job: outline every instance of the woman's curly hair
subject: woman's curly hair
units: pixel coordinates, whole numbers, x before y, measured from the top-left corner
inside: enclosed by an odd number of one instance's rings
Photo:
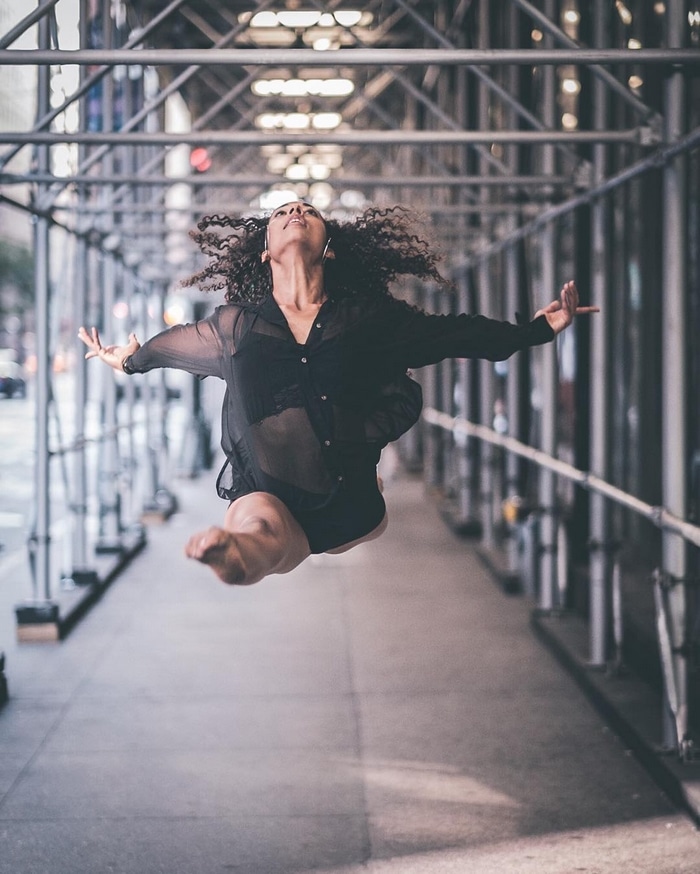
[[[324,262],[325,290],[329,297],[337,299],[345,297],[389,294],[389,284],[402,274],[431,280],[444,285],[449,284],[436,267],[439,257],[428,242],[415,233],[406,209],[402,207],[382,208],[371,207],[351,221],[324,219],[334,257]],[[215,215],[202,217],[191,237],[210,260],[205,268],[180,283],[207,291],[225,289],[226,302],[260,302],[272,292],[272,276],[269,264],[261,262],[261,254],[265,247],[268,218],[256,217],[239,218]]]

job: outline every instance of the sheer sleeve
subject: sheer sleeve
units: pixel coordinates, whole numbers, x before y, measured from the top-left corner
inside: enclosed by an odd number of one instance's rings
[[[437,315],[429,314],[411,307],[403,301],[392,300],[389,307],[388,353],[394,361],[407,368],[416,368],[435,363],[446,358],[479,358],[494,361],[503,360],[519,350],[551,341],[555,335],[544,316],[522,325],[492,319],[479,315]]]
[[[156,368],[173,368],[182,370],[198,376],[215,376],[223,378],[223,361],[233,353],[233,326],[238,309],[232,306],[219,307],[211,316],[194,323],[176,326],[159,333],[145,343],[124,362],[124,370],[128,373],[143,373]]]

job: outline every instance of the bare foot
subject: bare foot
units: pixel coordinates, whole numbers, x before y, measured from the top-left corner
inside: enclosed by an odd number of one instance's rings
[[[213,526],[203,532],[193,535],[186,545],[185,552],[187,556],[210,566],[216,575],[224,582],[231,585],[243,584],[245,577],[245,572],[236,540],[233,534],[220,527]]]

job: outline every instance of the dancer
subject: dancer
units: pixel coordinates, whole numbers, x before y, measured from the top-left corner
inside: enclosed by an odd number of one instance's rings
[[[389,285],[399,276],[412,276],[447,284],[437,268],[437,254],[414,232],[407,209],[369,209],[352,221],[327,220],[309,203],[294,201],[275,210],[268,218],[204,217],[193,237],[210,260],[205,269],[184,282],[211,291],[225,289],[225,303],[203,320],[165,330],[141,345],[133,333],[125,346],[103,345],[97,329],[80,328],[78,335],[88,348],[85,358],[97,357],[115,369],[132,375],[160,367],[178,368],[201,377],[217,376],[227,383],[222,412],[222,447],[227,458],[217,480],[218,495],[230,502],[222,523],[191,536],[185,554],[208,565],[227,584],[246,585],[293,570],[312,553],[339,553],[380,536],[388,522],[376,470],[382,448],[408,430],[420,417],[421,389],[406,372],[451,357],[503,360],[518,350],[549,342],[579,314],[598,311],[592,306],[579,306],[575,282],[565,282],[559,298],[540,310],[528,324],[513,324],[475,315],[430,315],[391,295]]]

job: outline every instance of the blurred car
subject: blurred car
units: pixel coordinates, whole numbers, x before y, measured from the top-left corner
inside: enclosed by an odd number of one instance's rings
[[[22,368],[16,363],[12,361],[4,361],[0,360],[0,395],[10,398],[13,397],[26,397],[26,382],[24,378]]]

